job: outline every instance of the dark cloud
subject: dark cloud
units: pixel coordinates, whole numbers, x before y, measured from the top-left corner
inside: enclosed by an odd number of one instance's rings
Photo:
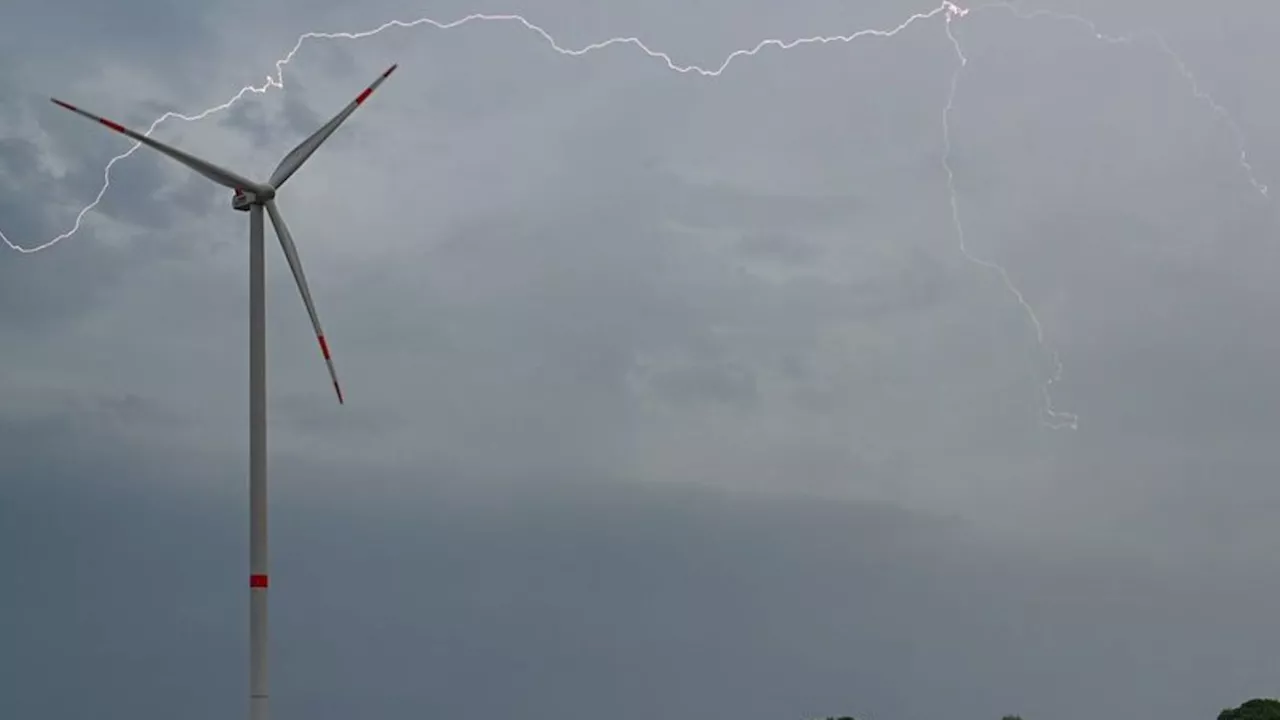
[[[260,149],[266,146],[275,139],[275,135],[270,128],[264,109],[260,104],[250,104],[246,103],[235,105],[217,120],[219,125],[240,130],[248,139],[254,148]]]
[[[11,186],[16,186],[22,179],[40,171],[39,163],[40,151],[34,143],[18,138],[7,138],[0,142],[0,169],[5,175]]]
[[[73,319],[90,309],[126,275],[157,261],[191,258],[192,245],[174,240],[171,230],[176,222],[190,221],[190,213],[208,208],[210,184],[199,177],[199,185],[168,183],[161,166],[164,158],[143,157],[119,163],[110,187],[95,211],[85,216],[81,231],[65,242],[40,253],[23,255],[7,250],[0,266],[0,316],[8,326],[39,335],[56,329],[56,323]],[[11,138],[0,144],[0,213],[4,218],[3,232],[11,242],[29,248],[73,228],[78,203],[96,194],[97,189],[82,176],[66,184],[41,162],[37,147],[29,141]],[[101,233],[114,234],[99,218],[128,224],[142,232],[115,248],[103,243]],[[105,160],[100,153],[89,153],[86,161]],[[95,132],[100,129],[84,122],[87,129]],[[39,198],[39,202],[27,202],[25,198]]]
[[[283,145],[290,148],[316,131],[338,108],[323,117],[308,105],[306,87],[290,76],[286,81],[288,85],[288,92],[282,96],[280,117],[284,122],[284,128],[279,128],[262,103],[246,103],[236,104],[218,118],[217,123],[221,126],[241,131],[256,151]]]
[[[756,397],[755,377],[746,369],[727,362],[694,359],[689,361],[678,363],[674,367],[658,369],[649,380],[650,389],[660,396],[667,402],[675,404],[709,402],[734,406],[749,405]]]
[[[1202,716],[1230,703],[1275,667],[1263,632],[1275,583],[1254,573],[1169,573],[1123,558],[1072,557],[1003,550],[965,525],[886,508],[805,499],[544,478],[477,483],[431,471],[412,477],[360,470],[361,480],[333,493],[344,466],[321,470],[291,461],[277,464],[273,572],[275,696],[277,710],[334,718],[352,712],[516,712],[546,718],[604,705],[623,718],[728,713],[741,717],[807,717],[845,711],[892,718],[956,712],[979,718],[1014,711],[1051,719],[1154,711]],[[86,702],[141,713],[188,702],[194,718],[226,715],[242,703],[243,627],[243,493],[240,463],[195,464],[174,484],[173,468],[78,444],[75,455],[8,454],[42,463],[39,478],[18,476],[3,486],[5,564],[26,566],[29,591],[5,596],[8,634],[29,650],[6,661],[6,711],[73,713]],[[77,676],[76,694],[50,693],[51,682]],[[120,576],[146,576],[148,593]],[[137,677],[149,677],[147,693],[133,691]],[[69,439],[44,428],[48,440]]]
[[[283,97],[282,116],[295,144],[313,133],[333,114],[337,112],[337,107],[328,115],[323,116],[317,111],[310,108],[298,92],[297,83],[290,82],[290,92]]]
[[[796,264],[816,260],[820,252],[812,243],[808,242],[802,237],[775,230],[763,230],[748,233],[739,242],[739,249],[745,254],[751,256],[760,256]]]
[[[110,260],[111,253],[96,246],[58,263],[50,262],[53,255],[23,257],[6,249],[7,254],[0,263],[0,316],[8,327],[30,333],[41,333],[51,329],[51,323],[77,316],[106,289],[102,281],[120,266]],[[55,202],[63,197],[54,181],[40,165],[36,145],[17,139],[9,139],[0,144],[0,213],[5,219],[3,229],[10,241],[30,246],[44,239],[55,228],[53,214],[45,204],[24,201],[29,197]]]

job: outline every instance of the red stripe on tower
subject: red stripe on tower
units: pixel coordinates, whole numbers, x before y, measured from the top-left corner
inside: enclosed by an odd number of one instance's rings
[[[250,588],[268,588],[268,576],[265,574],[252,574],[250,577]]]

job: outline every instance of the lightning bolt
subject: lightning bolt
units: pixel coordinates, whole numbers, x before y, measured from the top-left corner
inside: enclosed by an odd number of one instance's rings
[[[864,37],[891,38],[922,21],[943,17],[945,34],[954,49],[958,61],[942,113],[943,158],[941,164],[946,175],[953,226],[960,251],[969,262],[998,274],[1009,293],[1016,299],[1032,327],[1038,347],[1050,359],[1051,371],[1040,387],[1042,425],[1054,429],[1078,429],[1079,416],[1053,408],[1052,387],[1063,378],[1063,365],[1057,351],[1049,346],[1042,322],[1003,266],[972,254],[967,244],[953,168],[950,163],[952,147],[950,120],[961,78],[968,60],[952,28],[954,21],[974,13],[991,10],[1004,10],[1025,21],[1048,19],[1080,25],[1098,40],[1110,44],[1132,44],[1149,40],[1161,52],[1168,56],[1193,93],[1232,133],[1239,155],[1238,161],[1252,187],[1269,200],[1268,186],[1259,180],[1247,154],[1244,134],[1229,112],[1207,93],[1185,63],[1160,33],[1148,29],[1121,36],[1104,35],[1093,21],[1078,15],[1047,10],[1024,12],[1013,2],[996,2],[968,9],[946,0],[931,10],[912,14],[892,29],[863,29],[851,34],[814,36],[790,40],[764,39],[750,47],[732,51],[714,68],[678,64],[667,52],[652,49],[637,37],[614,37],[574,49],[562,46],[548,31],[520,15],[475,13],[446,23],[425,17],[410,21],[394,20],[362,32],[309,32],[299,36],[292,49],[275,64],[275,72],[260,86],[247,85],[225,102],[189,116],[169,111],[154,120],[143,134],[149,136],[163,123],[172,119],[195,122],[228,109],[250,94],[263,95],[272,88],[284,89],[284,69],[308,40],[355,40],[370,37],[393,28],[408,29],[426,25],[444,31],[479,22],[516,23],[542,38],[557,54],[576,58],[617,45],[632,46],[650,58],[660,61],[672,72],[715,78],[724,73],[735,60],[758,55],[766,49],[789,50],[803,46],[849,43]],[[10,249],[27,255],[45,250],[78,232],[86,215],[97,207],[110,186],[112,168],[142,146],[136,143],[126,151],[110,159],[103,170],[103,183],[94,200],[79,211],[71,229],[41,244],[27,247],[13,243],[0,229],[0,240]]]
[[[1003,266],[972,254],[968,247],[960,210],[959,197],[955,182],[955,174],[950,162],[952,149],[950,118],[953,110],[961,76],[968,60],[959,41],[952,31],[952,20],[965,15],[966,11],[958,9],[946,15],[945,32],[954,49],[958,63],[951,78],[949,91],[942,115],[942,123],[944,150],[942,164],[946,175],[952,221],[960,252],[968,261],[997,273],[1006,288],[1019,304],[1033,329],[1038,348],[1049,356],[1052,368],[1049,377],[1041,383],[1039,390],[1041,396],[1040,421],[1051,429],[1077,429],[1079,420],[1077,415],[1055,409],[1052,396],[1053,385],[1062,379],[1063,367],[1058,351],[1047,346],[1043,325],[1034,309]]]
[[[971,262],[998,274],[1007,290],[1018,302],[1033,330],[1038,347],[1049,358],[1050,374],[1040,385],[1041,423],[1051,429],[1078,429],[1080,419],[1076,414],[1055,409],[1052,394],[1053,386],[1062,380],[1064,370],[1059,353],[1048,345],[1043,325],[1035,311],[1003,266],[975,255],[969,250],[962,222],[954,172],[950,162],[952,147],[950,119],[953,110],[961,76],[968,62],[959,41],[952,31],[952,20],[969,14],[970,10],[951,5],[946,12],[945,32],[954,49],[958,63],[952,76],[948,95],[942,114],[942,124],[944,148],[942,164],[946,175],[953,225],[960,252]],[[1270,199],[1268,186],[1259,180],[1248,156],[1244,133],[1229,112],[1202,88],[1198,80],[1183,60],[1160,33],[1147,29],[1124,35],[1109,35],[1100,31],[1096,23],[1080,15],[1046,10],[1026,12],[1009,2],[998,2],[976,7],[972,11],[1002,9],[1023,20],[1047,19],[1081,25],[1097,40],[1113,45],[1128,45],[1147,40],[1169,58],[1188,86],[1193,96],[1207,106],[1215,116],[1225,124],[1235,141],[1239,166],[1254,189],[1265,198]]]

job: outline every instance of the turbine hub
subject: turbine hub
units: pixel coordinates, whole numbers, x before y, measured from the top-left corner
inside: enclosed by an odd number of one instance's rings
[[[233,195],[232,206],[235,210],[242,211],[248,211],[253,204],[261,204],[274,198],[275,194],[274,188],[267,186],[263,186],[254,190],[242,189],[237,189]]]

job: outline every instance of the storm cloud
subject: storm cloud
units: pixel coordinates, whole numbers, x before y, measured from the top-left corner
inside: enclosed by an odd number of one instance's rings
[[[167,120],[155,135],[250,176],[266,176],[282,155],[394,61],[401,68],[280,193],[349,399],[337,407],[285,262],[269,247],[269,379],[273,489],[273,693],[281,716],[460,714],[788,717],[1159,717],[1204,718],[1255,695],[1276,694],[1277,487],[1280,386],[1270,380],[1280,349],[1269,319],[1278,305],[1275,205],[1258,190],[1280,166],[1280,106],[1266,99],[1278,11],[1268,4],[1022,3],[1091,18],[1110,43],[1077,21],[979,6],[950,26],[966,58],[949,118],[961,247],[944,170],[943,112],[959,62],[941,14],[897,34],[739,56],[718,78],[677,72],[628,44],[567,58],[517,22],[474,22],[449,30],[392,28],[370,39],[306,41],[275,87],[200,121]],[[75,234],[38,254],[0,253],[0,555],[12,582],[1,592],[0,715],[70,717],[104,712],[220,717],[243,710],[247,333],[246,224],[224,191],[141,149],[112,167],[111,186]],[[389,20],[519,11],[571,48],[623,34],[708,69],[766,37],[790,38],[894,27],[926,3],[510,3],[247,3],[229,0],[188,8],[59,0],[6,7],[0,34],[0,232],[26,248],[68,231],[128,142],[47,102],[51,94],[139,128],[167,110],[194,115],[264,81],[304,31],[367,30]],[[1040,423],[1057,353],[1063,376],[1050,386],[1054,407],[1081,416],[1079,430],[1050,430]],[[998,271],[971,259],[998,264],[1036,314],[1044,340]]]

